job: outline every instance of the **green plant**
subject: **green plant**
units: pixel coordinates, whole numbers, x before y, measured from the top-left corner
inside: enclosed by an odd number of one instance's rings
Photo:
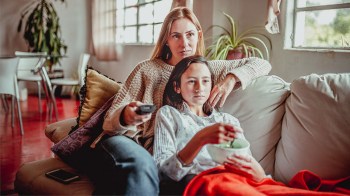
[[[229,14],[223,13],[228,20],[231,28],[229,30],[222,26],[218,25],[212,25],[209,29],[216,27],[221,28],[224,32],[215,39],[212,45],[209,46],[206,50],[206,56],[210,59],[217,59],[215,60],[223,59],[227,59],[228,55],[232,52],[241,52],[243,57],[247,57],[254,56],[264,58],[263,51],[264,51],[266,55],[266,59],[269,60],[269,51],[271,50],[272,46],[270,39],[265,35],[256,31],[260,29],[264,29],[261,27],[257,27],[249,29],[240,34],[238,32],[237,25],[234,20]],[[257,47],[253,42],[258,43],[262,48]]]
[[[24,24],[24,38],[28,45],[28,51],[35,52],[47,52],[50,57],[47,63],[51,71],[52,65],[58,63],[67,50],[67,45],[65,45],[61,37],[61,30],[59,22],[59,18],[53,5],[50,0],[39,0],[26,7],[21,14],[21,18],[18,25],[17,31],[21,32],[23,22]],[[63,3],[66,0],[59,0]]]

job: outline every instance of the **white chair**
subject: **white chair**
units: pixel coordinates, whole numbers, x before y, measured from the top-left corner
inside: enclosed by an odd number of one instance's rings
[[[33,73],[33,70],[39,61],[47,55],[47,53],[45,52],[23,52],[17,51],[16,50],[15,55],[19,57],[19,60],[17,68],[17,80],[19,81],[23,81],[36,82],[38,87],[38,105],[40,114],[42,113],[41,96],[41,91],[42,85],[41,87],[42,81],[42,77],[38,74]],[[39,57],[42,56],[44,57]]]
[[[0,60],[0,94],[7,94],[12,96],[11,113],[12,117],[11,120],[11,124],[13,128],[14,126],[14,116],[15,100],[17,103],[17,113],[19,121],[21,134],[22,136],[24,133],[22,118],[19,100],[19,93],[17,79],[16,75],[18,60],[18,58],[3,58],[1,59]]]
[[[80,57],[78,67],[78,74],[77,72],[78,77],[76,78],[65,78],[51,79],[51,83],[53,87],[53,92],[55,92],[55,90],[57,87],[58,86],[71,86],[73,87],[72,90],[77,86],[81,87],[82,85],[83,87],[84,83],[85,72],[90,56],[90,54],[81,54]]]

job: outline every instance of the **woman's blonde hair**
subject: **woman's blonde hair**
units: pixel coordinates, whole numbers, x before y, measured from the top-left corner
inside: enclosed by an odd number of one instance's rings
[[[205,46],[204,45],[203,33],[202,28],[196,16],[195,15],[189,8],[185,7],[177,7],[170,11],[170,12],[166,17],[164,20],[156,45],[152,53],[151,59],[161,58],[164,61],[171,58],[172,54],[169,47],[166,44],[173,22],[177,20],[182,18],[186,18],[190,20],[196,27],[198,31],[198,38],[197,49],[195,53],[195,55],[204,55]]]

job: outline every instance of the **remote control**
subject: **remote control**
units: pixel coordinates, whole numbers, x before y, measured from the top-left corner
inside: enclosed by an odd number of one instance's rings
[[[139,115],[142,115],[152,113],[154,110],[155,112],[156,107],[155,105],[147,104],[148,105],[144,105],[138,106],[138,107],[135,112]]]

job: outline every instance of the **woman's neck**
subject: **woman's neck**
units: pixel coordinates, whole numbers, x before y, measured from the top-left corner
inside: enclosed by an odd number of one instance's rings
[[[180,61],[176,61],[176,63],[174,58],[169,58],[171,59],[167,59],[166,62],[168,64],[172,66],[174,66]]]

